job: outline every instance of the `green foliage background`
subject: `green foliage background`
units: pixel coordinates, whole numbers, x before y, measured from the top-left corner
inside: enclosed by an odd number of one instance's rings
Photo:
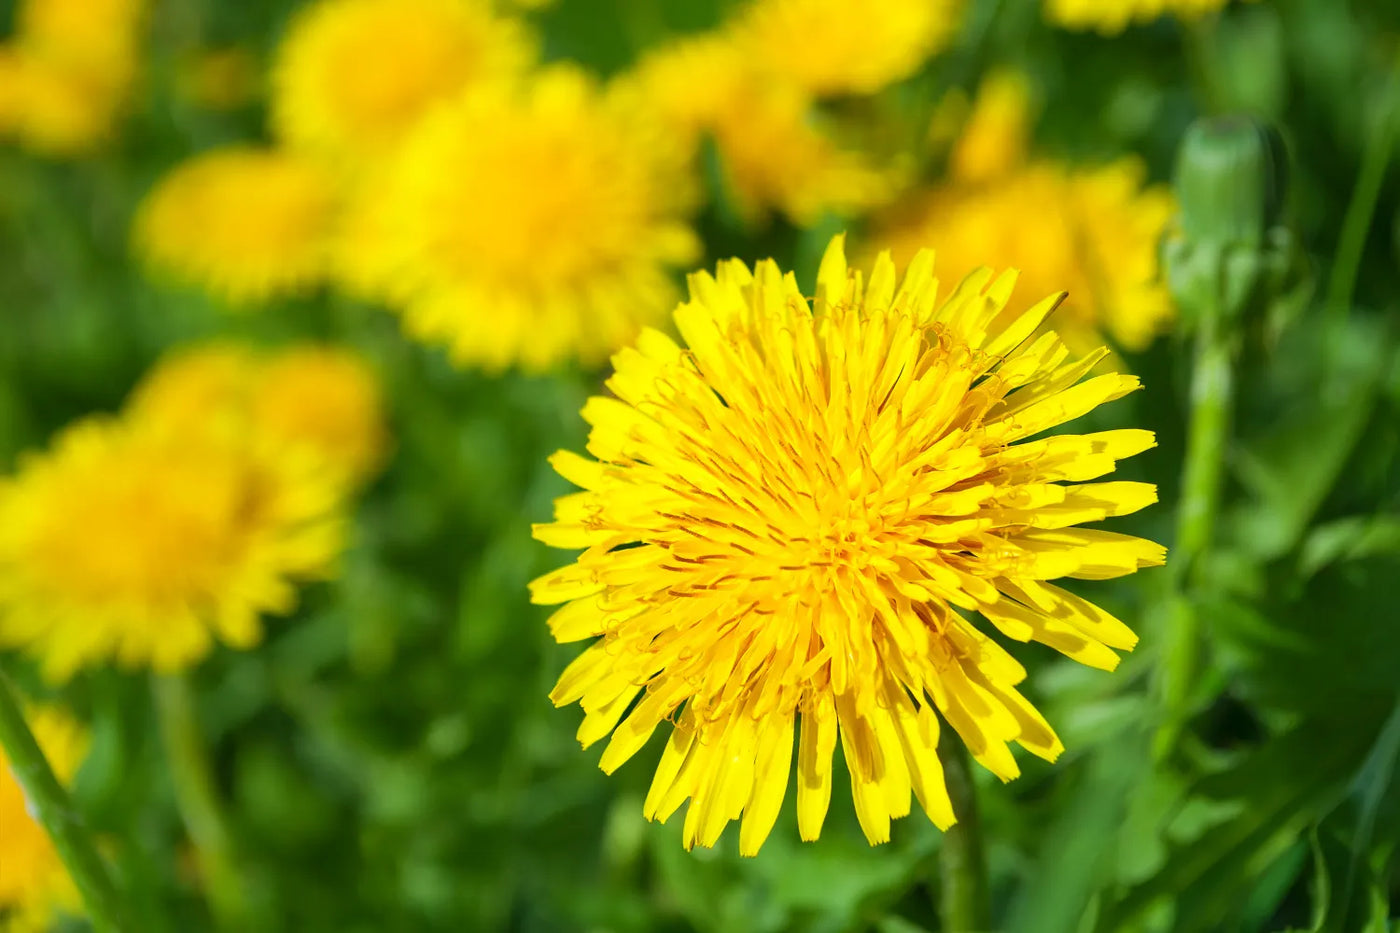
[[[308,591],[295,617],[274,621],[260,651],[219,653],[195,673],[198,709],[231,819],[240,875],[253,905],[248,929],[302,931],[912,931],[937,929],[936,830],[918,815],[897,823],[891,845],[869,849],[839,785],[821,842],[798,843],[790,808],[758,859],[739,860],[732,832],[716,851],[683,852],[678,825],[650,826],[640,815],[654,747],[608,779],[572,739],[579,713],[552,710],[545,693],[577,647],[555,647],[524,584],[562,559],[531,542],[529,528],[565,489],[544,458],[585,438],[578,410],[602,373],[490,377],[454,371],[439,352],[406,342],[388,314],[324,295],[233,318],[196,296],[151,287],[129,261],[126,228],[133,206],[159,173],[194,150],[263,135],[257,108],[217,115],[194,110],[169,91],[178,56],[194,47],[239,43],[267,56],[294,4],[288,0],[164,0],[154,14],[149,87],[115,151],[95,160],[60,165],[0,151],[0,464],[89,411],[112,410],[160,351],[183,341],[229,332],[271,342],[312,336],[353,344],[375,362],[389,399],[396,449],[389,468],[363,500],[342,579]],[[975,4],[957,47],[869,105],[920,114],[948,88],[972,89],[990,66],[1012,64],[1031,73],[1047,104],[1035,141],[1040,151],[1086,160],[1134,150],[1165,180],[1186,125],[1200,113],[1245,110],[1279,125],[1291,152],[1288,218],[1309,254],[1317,290],[1288,317],[1256,321],[1245,343],[1223,512],[1196,607],[1205,640],[1174,752],[1157,754],[1153,737],[1171,723],[1161,684],[1175,619],[1166,570],[1095,586],[1095,594],[1142,633],[1142,644],[1115,675],[1080,668],[1039,647],[1014,646],[1031,667],[1030,691],[1069,748],[1058,764],[1024,761],[1025,776],[1006,787],[978,774],[997,928],[1013,932],[1394,930],[1400,803],[1400,278],[1396,274],[1400,174],[1379,147],[1400,129],[1400,6],[1363,0],[1272,0],[1235,7],[1200,29],[1165,21],[1110,39],[1049,29],[1034,2],[984,0]],[[94,748],[75,789],[80,807],[145,916],[140,933],[182,933],[212,928],[158,742],[149,683],[139,676],[97,672],[60,694],[94,726]],[[1180,334],[1129,360],[1148,388],[1097,416],[1104,426],[1149,426],[1161,443],[1126,472],[1160,484],[1163,504],[1117,526],[1170,543],[1184,447],[1191,344]],[[721,12],[711,2],[564,0],[536,16],[550,58],[576,58],[606,74],[664,35],[713,24]],[[807,281],[836,220],[811,229],[736,229],[719,193],[701,221],[709,256],[775,257]],[[1368,233],[1348,242],[1348,205],[1368,157],[1384,170]],[[0,659],[28,689],[49,693],[18,657]],[[1328,308],[1356,259],[1355,301]]]

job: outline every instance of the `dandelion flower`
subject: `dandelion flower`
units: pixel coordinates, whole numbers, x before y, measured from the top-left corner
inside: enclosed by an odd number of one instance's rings
[[[382,154],[435,105],[454,96],[468,86],[521,70],[532,58],[532,44],[520,23],[497,16],[483,0],[321,0],[298,15],[283,43],[273,70],[272,122],[280,136],[288,142],[334,156],[354,159]]]
[[[133,86],[140,62],[139,41],[146,3],[138,0],[29,0],[16,8],[16,32],[0,66],[1,122],[28,149],[54,158],[87,155],[109,139]]]
[[[974,183],[990,180],[1007,174],[1025,162],[1029,147],[1031,116],[1031,92],[1028,80],[1020,72],[995,72],[982,81],[975,104],[949,156],[949,174],[957,181]]]
[[[0,928],[16,932],[50,930],[54,907],[76,905],[76,892],[46,831],[32,816],[24,793],[13,773],[4,750],[0,747],[0,840],[4,841],[3,869],[0,873],[0,914],[9,912],[8,923],[0,919]],[[85,729],[57,707],[42,706],[29,709],[25,718],[59,781],[65,785],[70,783],[86,753],[89,738]]]
[[[625,93],[637,93],[664,118],[694,152],[706,136],[713,139],[720,155],[725,188],[741,218],[751,224],[762,223],[773,209],[781,212],[798,225],[811,225],[826,211],[850,215],[889,198],[896,186],[895,173],[874,168],[862,154],[841,148],[817,120],[811,97],[793,86],[771,81],[745,61],[741,49],[722,35],[714,35],[672,43],[646,56],[634,71],[618,83]]]
[[[173,168],[150,192],[139,209],[134,228],[135,246],[154,272],[202,288],[234,306],[248,306],[304,290],[316,284],[327,272],[328,239],[335,210],[335,183],[319,165],[291,153],[239,145],[207,151]]]
[[[210,428],[251,438],[287,455],[309,458],[338,485],[353,487],[369,477],[383,460],[388,443],[378,382],[365,360],[350,350],[308,343],[269,353],[229,341],[180,349],[161,360],[136,389],[130,407],[136,418],[159,419],[167,429],[187,432]]]
[[[907,262],[924,243],[936,249],[941,266],[954,276],[965,275],[987,261],[1024,270],[1021,282],[1027,294],[1043,294],[1057,287],[1067,287],[1070,296],[1056,317],[1055,326],[1074,353],[1086,353],[1100,345],[1106,332],[1123,348],[1140,352],[1172,320],[1173,308],[1158,271],[1157,244],[1174,211],[1172,196],[1163,187],[1142,188],[1143,167],[1131,157],[1100,168],[1072,170],[1049,162],[1037,162],[979,186],[948,185],[911,199],[897,214],[877,221],[871,242],[888,243],[898,263]]]
[[[946,46],[961,16],[962,0],[871,0],[855,5],[843,0],[756,0],[740,17],[733,27],[744,56],[775,76],[817,95],[869,94],[914,73],[923,62]]]
[[[1073,30],[1094,30],[1104,35],[1116,35],[1133,23],[1147,23],[1169,14],[1189,21],[1222,9],[1230,0],[1044,0],[1047,19],[1058,25]]]
[[[1073,361],[1054,334],[1029,338],[1062,294],[1015,314],[1003,313],[1015,277],[978,270],[940,301],[930,251],[916,257],[901,284],[889,255],[879,257],[868,278],[847,269],[839,236],[822,261],[814,304],[769,260],[751,271],[736,259],[690,279],[690,300],[674,312],[686,349],[654,329],[614,357],[613,398],[592,398],[582,413],[592,426],[587,457],[560,451],[553,466],[583,491],[558,499],[554,523],[536,526],[535,537],[552,546],[585,549],[578,560],[533,582],[533,601],[561,605],[548,624],[560,643],[600,637],[564,671],[550,697],[558,705],[580,702],[586,714],[577,736],[586,747],[612,733],[600,767],[610,773],[642,747],[663,720],[675,722],[643,809],[663,821],[689,798],[683,842],[713,846],[727,822],[742,817],[740,851],[754,855],[771,830],[789,784],[794,731],[798,731],[797,804],[800,836],[816,839],[829,805],[834,744],[842,742],[859,822],[872,844],[889,839],[890,819],[909,813],[911,789],[933,822],[944,828],[955,821],[936,751],[942,721],[951,726],[979,762],[1006,781],[1019,773],[1008,742],[1054,760],[1062,743],[1016,687],[1025,669],[969,618],[975,611],[1012,640],[1037,640],[1087,664],[1111,670],[1137,637],[1109,613],[1046,581],[1059,577],[1110,578],[1163,562],[1163,548],[1144,540],[1075,525],[1137,510],[1155,500],[1155,486],[1129,482],[1088,483],[1154,442],[1140,429],[1029,439],[1139,387],[1135,377],[1108,374],[1082,381],[1102,353]]]
[[[16,475],[0,482],[0,644],[26,648],[40,659],[49,678],[62,681],[79,668],[112,660],[126,667],[171,671],[191,666],[208,653],[215,638],[244,649],[260,640],[260,615],[290,611],[296,600],[295,582],[328,576],[343,535],[334,489],[295,459],[224,430],[170,431],[151,413],[139,419],[88,418],[63,431],[50,451],[23,458]]]
[[[371,196],[382,198],[388,212],[371,227],[384,238],[360,237],[359,247],[379,255],[365,257],[376,269],[397,269],[401,287],[413,295],[402,310],[408,331],[421,338],[447,344],[455,360],[497,369],[516,363],[536,371],[569,357],[596,361],[634,336],[641,323],[675,294],[667,268],[693,259],[700,246],[684,219],[687,197],[684,157],[645,113],[603,95],[579,72],[561,65],[518,87],[497,87],[471,93],[427,118],[405,143],[382,188]]]

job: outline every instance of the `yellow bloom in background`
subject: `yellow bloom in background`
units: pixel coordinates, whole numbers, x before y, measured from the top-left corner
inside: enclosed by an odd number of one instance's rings
[[[0,915],[0,928],[10,933],[35,933],[52,928],[55,907],[77,907],[76,891],[45,830],[32,817],[23,791],[13,773],[4,750],[0,747]],[[41,706],[27,710],[26,720],[58,780],[65,785],[70,784],[87,751],[89,736],[82,726],[57,707]]]
[[[1147,23],[1166,15],[1172,15],[1188,20],[1218,11],[1228,4],[1229,0],[1045,0],[1046,17],[1056,25],[1075,30],[1094,30],[1107,36],[1120,33],[1131,24]]]
[[[969,115],[950,153],[948,170],[951,177],[960,182],[982,182],[1005,175],[1023,163],[1029,152],[1032,101],[1029,83],[1025,76],[1016,72],[994,72],[983,79],[974,108]]]
[[[963,0],[870,0],[857,4],[842,0],[756,0],[738,16],[733,28],[744,58],[770,74],[816,95],[869,94],[913,74],[931,57],[946,47],[962,15]]]
[[[87,418],[62,431],[48,451],[23,457],[16,474],[0,483],[0,644],[25,648],[41,661],[47,677],[62,681],[80,668],[114,661],[124,667],[172,671],[194,665],[211,650],[215,638],[244,649],[260,641],[262,613],[287,613],[295,605],[297,582],[329,576],[342,544],[343,526],[336,487],[305,462],[212,423],[202,430],[167,427],[155,412],[138,419]]]
[[[534,527],[538,540],[584,554],[531,584],[535,603],[562,604],[548,622],[559,642],[598,639],[564,671],[550,698],[558,705],[579,702],[587,713],[577,735],[585,747],[612,733],[600,766],[609,773],[638,751],[664,720],[675,723],[644,806],[647,817],[665,820],[689,798],[683,841],[710,847],[729,821],[742,817],[740,851],[752,856],[769,835],[786,793],[798,721],[797,804],[800,836],[816,839],[829,806],[834,745],[842,742],[859,821],[872,844],[889,839],[890,819],[909,813],[911,790],[935,824],[954,823],[937,753],[941,722],[949,723],[977,760],[1005,781],[1019,774],[1008,742],[1054,760],[1062,743],[1015,686],[1027,672],[968,618],[975,611],[1013,641],[1037,640],[1089,665],[1111,670],[1138,639],[1120,620],[1047,580],[1111,578],[1164,562],[1164,550],[1149,541],[1075,525],[1135,511],[1156,500],[1155,486],[1131,482],[1090,482],[1154,443],[1152,433],[1136,429],[1029,439],[1138,388],[1137,379],[1111,373],[1084,380],[1106,350],[1076,360],[1054,333],[1032,336],[1063,296],[1053,295],[1026,311],[1005,310],[1016,277],[979,270],[940,298],[930,251],[919,253],[900,283],[889,255],[877,259],[868,277],[848,269],[839,236],[822,261],[814,302],[769,260],[751,270],[736,260],[690,278],[690,300],[674,312],[684,348],[654,329],[614,357],[613,398],[593,398],[585,407],[591,458],[560,451],[553,466],[583,491],[558,499],[554,523]]]
[[[1165,188],[1142,188],[1143,169],[1135,159],[1125,159],[1101,168],[1073,170],[1050,163],[1036,163],[981,187],[964,188],[954,185],[937,189],[901,209],[900,216],[877,223],[870,242],[887,244],[902,267],[926,243],[936,250],[941,268],[956,276],[967,274],[988,260],[1021,270],[1023,295],[1037,295],[1057,287],[1067,289],[1069,296],[1053,323],[1073,352],[1086,353],[1101,344],[1105,333],[1126,350],[1141,351],[1170,324],[1175,312],[1158,270],[1158,240],[1174,212],[1173,200]]]
[[[14,134],[25,147],[53,158],[87,155],[109,139],[130,95],[141,62],[140,42],[146,6],[143,0],[29,0],[18,5],[15,14],[16,31],[0,62],[0,130]]]
[[[383,154],[432,108],[474,84],[521,71],[533,59],[533,42],[521,24],[497,15],[484,0],[321,0],[302,11],[289,29],[273,67],[272,124],[285,141],[336,157],[358,159]]]
[[[1020,270],[1023,295],[1038,295],[1065,288],[1069,296],[1053,324],[1072,351],[1082,354],[1096,349],[1107,336],[1126,350],[1140,351],[1171,324],[1175,312],[1158,267],[1158,243],[1175,211],[1173,198],[1164,186],[1144,186],[1145,168],[1133,157],[1096,167],[1070,167],[1048,160],[1027,158],[1032,99],[1024,76],[998,72],[984,81],[961,134],[949,152],[949,178],[945,183],[910,195],[873,223],[869,243],[889,248],[900,268],[926,245],[936,250],[941,268],[959,277],[988,262]]]
[[[289,456],[311,459],[327,480],[346,487],[360,484],[375,472],[385,457],[388,441],[379,383],[366,361],[352,351],[327,345],[308,344],[270,351],[230,342],[186,347],[168,354],[151,371],[134,393],[129,407],[136,419],[158,419],[167,430],[185,432],[212,429],[228,432]]]
[[[135,246],[153,273],[203,289],[234,306],[246,306],[306,290],[320,283],[327,273],[330,231],[336,207],[335,181],[313,161],[288,152],[236,145],[204,152],[176,166],[158,182],[139,208],[133,232]]]
[[[675,42],[644,57],[635,70],[619,81],[619,93],[636,94],[652,106],[696,154],[703,139],[712,137],[720,154],[724,183],[735,208],[747,223],[762,223],[773,209],[780,211],[798,225],[811,225],[827,210],[849,215],[888,199],[895,188],[895,173],[877,170],[863,154],[842,148],[818,123],[810,96],[796,87],[772,81],[745,61],[742,50],[725,36],[716,34]]]
[[[570,357],[596,362],[633,337],[642,323],[655,318],[674,296],[669,267],[694,259],[700,246],[684,218],[691,195],[683,155],[648,115],[605,96],[578,70],[558,66],[519,86],[482,89],[433,114],[411,135],[381,186],[366,186],[365,195],[379,200],[385,212],[370,229],[383,237],[359,236],[365,263],[411,296],[402,310],[407,330],[419,338],[447,344],[455,361],[498,369],[514,364],[540,371]]]

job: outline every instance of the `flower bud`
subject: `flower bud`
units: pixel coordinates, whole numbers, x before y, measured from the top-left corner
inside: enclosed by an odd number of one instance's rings
[[[1281,139],[1272,127],[1247,117],[1233,116],[1198,121],[1188,129],[1179,153],[1175,183],[1181,210],[1181,230],[1186,239],[1197,244],[1212,243],[1221,246],[1237,244],[1261,245],[1267,231],[1278,222],[1286,188],[1286,158]]]

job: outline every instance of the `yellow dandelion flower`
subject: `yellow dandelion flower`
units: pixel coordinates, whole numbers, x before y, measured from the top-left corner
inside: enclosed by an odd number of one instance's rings
[[[654,329],[614,357],[613,398],[594,398],[584,407],[592,459],[560,451],[552,464],[583,491],[558,499],[554,523],[535,526],[535,537],[552,546],[585,549],[578,560],[533,582],[533,601],[561,605],[548,624],[560,643],[600,637],[564,671],[550,697],[558,705],[579,702],[587,713],[577,735],[585,747],[612,733],[600,766],[610,773],[641,748],[663,720],[675,722],[643,809],[663,822],[689,798],[684,844],[713,845],[727,823],[742,816],[740,851],[752,856],[770,833],[786,793],[798,721],[797,809],[800,835],[817,838],[830,801],[834,744],[842,742],[859,822],[872,844],[889,839],[890,819],[910,812],[910,790],[937,826],[955,822],[936,750],[942,721],[951,726],[978,761],[1005,781],[1019,774],[1008,742],[1049,760],[1061,753],[1060,739],[1015,686],[1027,672],[968,618],[975,611],[1013,641],[1037,640],[1089,665],[1111,670],[1138,639],[1120,620],[1047,580],[1111,578],[1164,562],[1164,549],[1148,541],[1075,525],[1135,511],[1156,500],[1155,486],[1130,482],[1088,483],[1154,443],[1141,429],[1029,439],[1138,388],[1136,378],[1109,373],[1082,381],[1105,351],[1074,361],[1056,335],[1030,337],[1063,296],[1055,294],[1026,311],[1003,313],[1016,277],[979,270],[940,300],[928,250],[915,257],[901,283],[887,253],[877,259],[868,278],[847,268],[840,236],[822,260],[814,303],[769,260],[751,271],[736,259],[690,278],[691,298],[674,312],[686,349]]]
[[[194,664],[209,652],[216,637],[235,647],[248,647],[260,640],[260,614],[288,612],[295,604],[295,582],[328,576],[344,535],[334,488],[297,460],[224,430],[169,431],[155,418],[122,421],[93,416],[66,429],[47,452],[23,458],[16,475],[0,482],[0,644],[26,648],[41,660],[47,676],[60,681],[82,667],[113,660],[126,667],[172,671]]]
[[[620,93],[637,94],[658,112],[688,146],[696,150],[704,137],[713,138],[720,155],[725,187],[742,219],[751,224],[762,223],[775,208],[799,225],[810,225],[825,211],[851,215],[886,200],[896,188],[897,173],[876,169],[863,154],[841,148],[817,118],[810,96],[795,87],[773,82],[745,61],[741,49],[722,35],[710,35],[673,43],[645,56],[634,71],[619,81]]]
[[[818,95],[868,94],[910,75],[948,43],[961,17],[963,0],[868,0],[856,6],[845,0],[757,0],[743,12],[733,26],[737,40],[746,58],[783,80]]]
[[[1028,294],[1043,294],[1055,288],[1066,288],[1070,296],[1056,318],[1055,327],[1074,353],[1086,353],[1100,345],[1106,332],[1123,348],[1139,352],[1172,321],[1173,307],[1158,270],[1157,244],[1174,211],[1172,196],[1162,187],[1142,188],[1143,167],[1132,158],[1099,168],[1072,170],[1050,163],[1035,163],[982,186],[951,185],[933,190],[903,206],[896,216],[877,222],[870,241],[888,244],[901,266],[926,244],[936,249],[941,267],[954,276],[965,275],[988,261],[1022,270],[1022,284]]]
[[[358,244],[379,254],[365,257],[370,268],[395,270],[412,297],[402,309],[407,329],[417,337],[447,343],[456,361],[498,369],[514,363],[538,371],[570,356],[596,361],[634,336],[639,326],[675,295],[667,267],[694,259],[700,245],[684,218],[688,189],[683,155],[641,111],[602,94],[580,71],[558,66],[519,86],[481,89],[434,113],[410,136],[381,188],[366,187],[388,207],[373,229],[384,235],[382,243],[363,236]]]
[[[974,183],[986,181],[1007,174],[1025,161],[1029,150],[1031,119],[1031,92],[1029,83],[1024,75],[1014,72],[995,72],[982,81],[974,106],[949,155],[949,175],[957,181]]]
[[[1172,15],[1185,20],[1195,19],[1223,8],[1230,0],[1044,0],[1047,19],[1060,26],[1076,30],[1094,30],[1104,35],[1118,34],[1130,25],[1151,22],[1165,15]]]
[[[318,164],[290,153],[238,145],[207,151],[173,168],[150,192],[138,211],[133,232],[136,247],[154,273],[203,288],[234,306],[246,306],[304,290],[318,283],[327,272],[328,240],[336,206],[335,182]]]
[[[354,486],[371,476],[383,460],[388,444],[378,381],[365,360],[351,351],[326,345],[300,345],[268,353],[235,343],[225,342],[180,349],[161,359],[138,387],[129,406],[135,417],[157,419],[169,430],[191,431],[211,428],[253,439],[277,451],[310,459],[337,485]]]
[[[48,157],[65,158],[89,155],[111,138],[125,89],[108,86],[81,69],[71,68],[22,47],[11,47],[0,53],[0,131],[14,135],[26,149]]]
[[[473,84],[521,70],[533,57],[532,42],[520,23],[497,16],[483,0],[322,0],[302,11],[288,32],[273,69],[272,123],[284,140],[338,157],[361,158],[383,153],[433,107]]]
[[[51,928],[55,907],[76,905],[76,893],[46,831],[32,817],[23,791],[12,772],[5,751],[0,747],[0,838],[3,842],[3,868],[0,872],[0,914],[9,912],[8,917],[0,917],[0,928],[15,933],[37,932]],[[86,754],[89,736],[82,726],[57,707],[39,706],[26,711],[28,724],[60,783],[69,784]]]
[[[22,0],[15,12],[16,36],[24,45],[38,52],[79,64],[89,70],[123,74],[134,65],[138,57],[136,50],[146,13],[147,0]]]
[[[64,157],[87,155],[111,137],[134,82],[140,61],[139,40],[146,4],[140,0],[29,0],[17,6],[15,39],[0,65],[1,107],[7,112],[0,115],[8,132],[14,133],[25,147],[47,156]]]

